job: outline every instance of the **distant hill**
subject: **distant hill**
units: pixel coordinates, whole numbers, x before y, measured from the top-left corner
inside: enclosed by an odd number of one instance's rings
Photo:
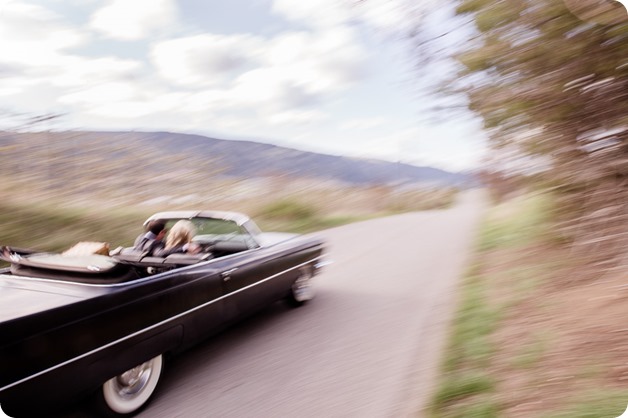
[[[212,176],[222,176],[246,179],[279,176],[298,178],[329,180],[354,185],[406,184],[415,183],[465,187],[472,181],[468,175],[432,168],[368,159],[360,159],[321,154],[249,141],[225,140],[197,135],[165,132],[104,132],[70,131],[66,132],[27,133],[0,133],[0,150],[10,150],[2,153],[11,161],[5,161],[4,174],[29,172],[35,166],[40,169],[45,169],[48,177],[67,176],[68,167],[73,167],[74,173],[78,170],[87,175],[86,168],[106,163],[111,170],[99,175],[114,178],[120,174],[139,173],[143,176],[158,176],[184,168],[196,167],[211,172]]]
[[[430,183],[434,184],[462,186],[470,182],[469,175],[454,173],[431,167],[421,167],[400,163],[369,159],[359,159],[308,152],[256,142],[247,141],[225,140],[197,135],[163,132],[133,132],[134,141],[145,143],[145,147],[155,147],[166,152],[187,153],[218,161],[224,170],[222,174],[237,177],[250,178],[274,175],[327,179],[358,185],[377,184]],[[108,135],[99,131],[98,135]]]

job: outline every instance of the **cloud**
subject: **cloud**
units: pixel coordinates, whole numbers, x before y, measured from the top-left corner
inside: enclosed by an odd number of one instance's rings
[[[273,13],[283,16],[291,24],[258,34],[239,33],[219,34],[182,26],[174,0],[96,1],[88,0],[91,12],[83,2],[82,15],[66,19],[43,7],[17,1],[7,3],[0,14],[0,108],[10,106],[14,110],[66,112],[71,123],[88,128],[127,129],[215,130],[243,137],[253,135],[285,137],[318,143],[324,135],[333,146],[345,143],[348,150],[362,147],[368,138],[380,139],[389,127],[381,118],[357,119],[342,125],[339,101],[371,75],[367,70],[374,53],[365,43],[363,27],[396,26],[400,20],[396,7],[400,0],[390,3],[372,0],[357,4],[352,0],[319,0],[315,2],[276,0],[273,4]],[[364,129],[354,144],[345,130]],[[374,142],[373,154],[385,148],[384,142]],[[360,115],[359,104],[350,114]],[[308,125],[308,129],[294,129],[295,125]],[[86,21],[84,27],[69,22]]]
[[[0,74],[0,90],[6,98],[0,102],[26,105],[36,97],[42,97],[30,110],[55,108],[72,113],[121,121],[148,115],[175,112],[181,117],[194,118],[198,115],[235,113],[243,117],[259,118],[260,123],[275,126],[323,120],[327,115],[320,109],[327,100],[348,89],[363,78],[367,53],[361,45],[357,32],[348,26],[332,26],[320,31],[286,31],[267,37],[248,34],[231,35],[204,33],[151,42],[149,38],[156,30],[177,24],[177,11],[173,2],[166,0],[127,2],[111,0],[87,17],[89,22],[83,29],[64,22],[63,17],[41,6],[26,3],[8,2],[0,15]],[[94,39],[93,30],[115,40],[149,40],[138,45],[145,46],[149,61],[109,55],[85,56],[78,51],[107,43],[88,43]]]
[[[267,64],[272,67],[282,70],[286,75],[298,84],[305,85],[310,92],[328,92],[342,90],[361,79],[365,73],[364,66],[366,61],[367,53],[360,44],[357,35],[353,30],[345,28],[333,28],[321,33],[303,32],[295,32],[283,34],[276,37],[268,47]]]
[[[124,77],[139,69],[141,65],[138,61],[113,57],[90,58],[70,53],[72,49],[87,44],[91,37],[85,32],[63,23],[60,16],[42,7],[26,3],[7,2],[2,9],[0,15],[0,71],[3,76],[0,80],[1,87],[8,77],[14,77],[12,82],[22,86],[42,83],[61,86],[74,86],[97,82],[102,79],[109,79],[117,77]]]
[[[386,118],[380,117],[370,117],[368,118],[361,118],[353,119],[349,120],[341,125],[340,129],[349,131],[354,130],[366,130],[384,126],[391,123]]]
[[[177,116],[169,122],[175,124],[195,113],[209,114],[208,106],[193,106],[194,101],[190,98],[195,94],[175,91],[174,92],[147,78],[142,80],[113,80],[88,86],[63,95],[58,98],[59,103],[78,109],[85,114],[99,117],[103,120],[114,120],[118,122],[126,121],[131,123],[129,128],[134,129],[132,123],[139,117],[146,116],[156,122],[162,122],[162,116],[176,112]]]
[[[74,54],[73,49],[87,45],[90,39],[89,33],[68,24],[57,14],[39,5],[10,1],[3,4],[0,15],[0,85],[0,106],[26,112],[63,111],[68,110],[56,100],[70,89],[74,90],[114,78],[125,78],[141,67],[137,61],[120,59],[115,57],[103,57],[95,59]]]
[[[309,89],[307,84],[300,81],[296,75],[281,67],[264,67],[247,72],[236,80],[233,87],[228,93],[228,98],[234,106],[242,106],[254,109],[260,109],[265,113],[278,111],[282,112],[287,109],[307,107],[313,105],[319,100],[316,94]]]
[[[10,64],[25,67],[33,67],[41,65],[46,65],[57,60],[60,54],[71,48],[85,44],[88,39],[88,35],[78,29],[62,24],[60,16],[38,5],[8,1],[2,5],[0,17],[0,64]]]
[[[409,18],[409,14],[416,13],[439,3],[435,0],[422,0],[418,2],[410,0],[370,0],[366,1],[352,0],[321,0],[306,2],[299,0],[274,0],[272,4],[272,12],[289,21],[300,23],[306,27],[320,30],[331,27],[346,26],[353,26],[359,23],[369,28],[388,33],[395,32],[402,32],[410,28],[411,24],[417,24],[415,19]]]
[[[118,104],[125,101],[131,100],[137,97],[139,92],[138,88],[135,84],[118,82],[112,82],[110,83],[105,83],[83,89],[79,91],[62,96],[59,100],[60,103],[70,104],[87,105],[95,103],[105,103],[110,104],[114,103]]]
[[[134,41],[148,38],[152,33],[163,32],[166,28],[176,25],[178,13],[175,0],[110,0],[107,5],[92,14],[89,25],[93,29],[107,37],[118,40],[127,41]]]
[[[274,37],[266,38],[249,35],[226,35],[204,34],[164,41],[153,45],[150,56],[159,74],[175,87],[182,86],[199,93],[189,98],[196,108],[203,105],[234,109],[242,107],[257,114],[262,113],[268,116],[270,112],[277,112],[283,115],[272,120],[285,121],[288,114],[285,110],[311,107],[320,104],[325,98],[347,89],[363,77],[366,53],[359,45],[355,32],[344,28],[335,28],[322,33],[300,32],[284,32]]]
[[[360,19],[367,25],[377,30],[388,32],[402,32],[409,29],[411,25],[416,24],[415,20],[408,15],[417,9],[416,2],[411,3],[407,0],[375,0],[362,2],[356,5],[357,12]],[[421,0],[418,9],[427,7],[432,0]]]
[[[54,85],[70,87],[92,85],[112,81],[132,80],[143,71],[143,65],[140,61],[107,56],[107,57],[94,58],[75,56],[67,56],[62,59],[51,70],[50,81]]]
[[[87,86],[94,86],[114,80],[122,80],[131,78],[143,68],[139,61],[108,56],[95,58],[73,54],[74,49],[87,45],[90,39],[89,34],[64,22],[60,16],[43,7],[27,3],[7,2],[3,7],[0,14],[0,65],[0,95],[4,100],[0,101],[0,106],[28,112],[55,111],[66,111],[70,102],[59,99],[67,95],[78,94]],[[91,100],[99,100],[97,95]]]
[[[301,23],[309,27],[327,27],[343,25],[350,21],[355,16],[355,12],[351,6],[353,2],[345,0],[323,0],[311,1],[289,0],[274,0],[271,9],[273,13],[280,15],[289,21],[293,21]]]
[[[274,125],[296,124],[300,125],[323,121],[328,118],[328,115],[320,111],[316,110],[301,111],[295,110],[284,111],[286,112],[275,113],[270,117],[269,122]]]
[[[262,51],[263,41],[253,36],[245,35],[234,35],[230,36],[209,34],[203,34],[179,38],[157,43],[151,47],[151,59],[161,76],[174,84],[191,86],[219,84],[228,77],[252,65]]]

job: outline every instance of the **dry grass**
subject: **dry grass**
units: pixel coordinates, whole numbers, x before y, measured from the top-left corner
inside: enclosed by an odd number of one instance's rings
[[[594,276],[585,281],[572,281],[573,272],[582,270],[582,260],[571,257],[569,249],[556,244],[542,210],[546,206],[541,195],[532,199],[514,200],[494,209],[486,221],[473,269],[462,285],[462,300],[455,323],[445,364],[442,383],[433,403],[433,412],[435,417],[526,417],[615,418],[623,412],[628,402],[628,392],[625,385],[628,380],[628,332],[624,323],[628,310],[628,287],[625,283],[626,272],[600,278]],[[461,385],[473,389],[462,392],[453,390],[469,379],[469,374],[485,384]]]
[[[220,199],[200,196],[191,200],[173,199],[147,204],[132,203],[132,193],[123,202],[96,194],[88,195],[75,199],[17,193],[0,203],[0,244],[39,249],[49,251],[61,251],[80,241],[90,240],[110,242],[112,249],[119,245],[130,245],[138,234],[142,233],[142,222],[151,214],[158,211],[182,209],[205,209],[238,211],[249,214],[263,230],[306,233],[369,218],[393,213],[387,205],[400,200],[395,194],[384,196],[375,194],[371,188],[317,190],[292,188],[282,192],[262,193],[264,197],[240,195]],[[422,208],[446,207],[452,203],[455,195],[454,190],[426,190],[404,195],[404,207],[396,207],[396,211],[418,210]]]

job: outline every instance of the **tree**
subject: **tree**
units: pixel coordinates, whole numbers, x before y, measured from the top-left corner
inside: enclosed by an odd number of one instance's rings
[[[625,14],[600,20],[590,13],[582,20],[570,11],[563,0],[460,0],[455,13],[471,17],[479,36],[468,41],[455,56],[463,68],[449,89],[468,94],[470,109],[481,116],[494,148],[515,147],[529,158],[541,156],[550,161],[544,172],[544,184],[552,187],[559,199],[561,230],[568,235],[575,250],[596,257],[590,260],[608,267],[623,259],[628,247],[628,19]],[[603,13],[613,12],[607,6]]]

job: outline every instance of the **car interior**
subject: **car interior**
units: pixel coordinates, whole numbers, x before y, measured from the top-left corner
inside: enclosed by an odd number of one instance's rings
[[[117,283],[151,275],[244,251],[258,247],[257,242],[246,230],[233,221],[210,218],[190,218],[197,232],[192,241],[200,247],[200,251],[194,254],[188,253],[175,253],[162,258],[136,250],[132,247],[119,247],[111,251],[107,250],[107,254],[90,252],[90,248],[99,243],[80,243],[75,247],[86,250],[90,253],[52,253],[38,252],[34,250],[3,247],[0,253],[0,259],[11,264],[10,270],[13,274],[28,277],[45,278],[90,283]],[[166,225],[167,230],[180,219],[168,219]]]

